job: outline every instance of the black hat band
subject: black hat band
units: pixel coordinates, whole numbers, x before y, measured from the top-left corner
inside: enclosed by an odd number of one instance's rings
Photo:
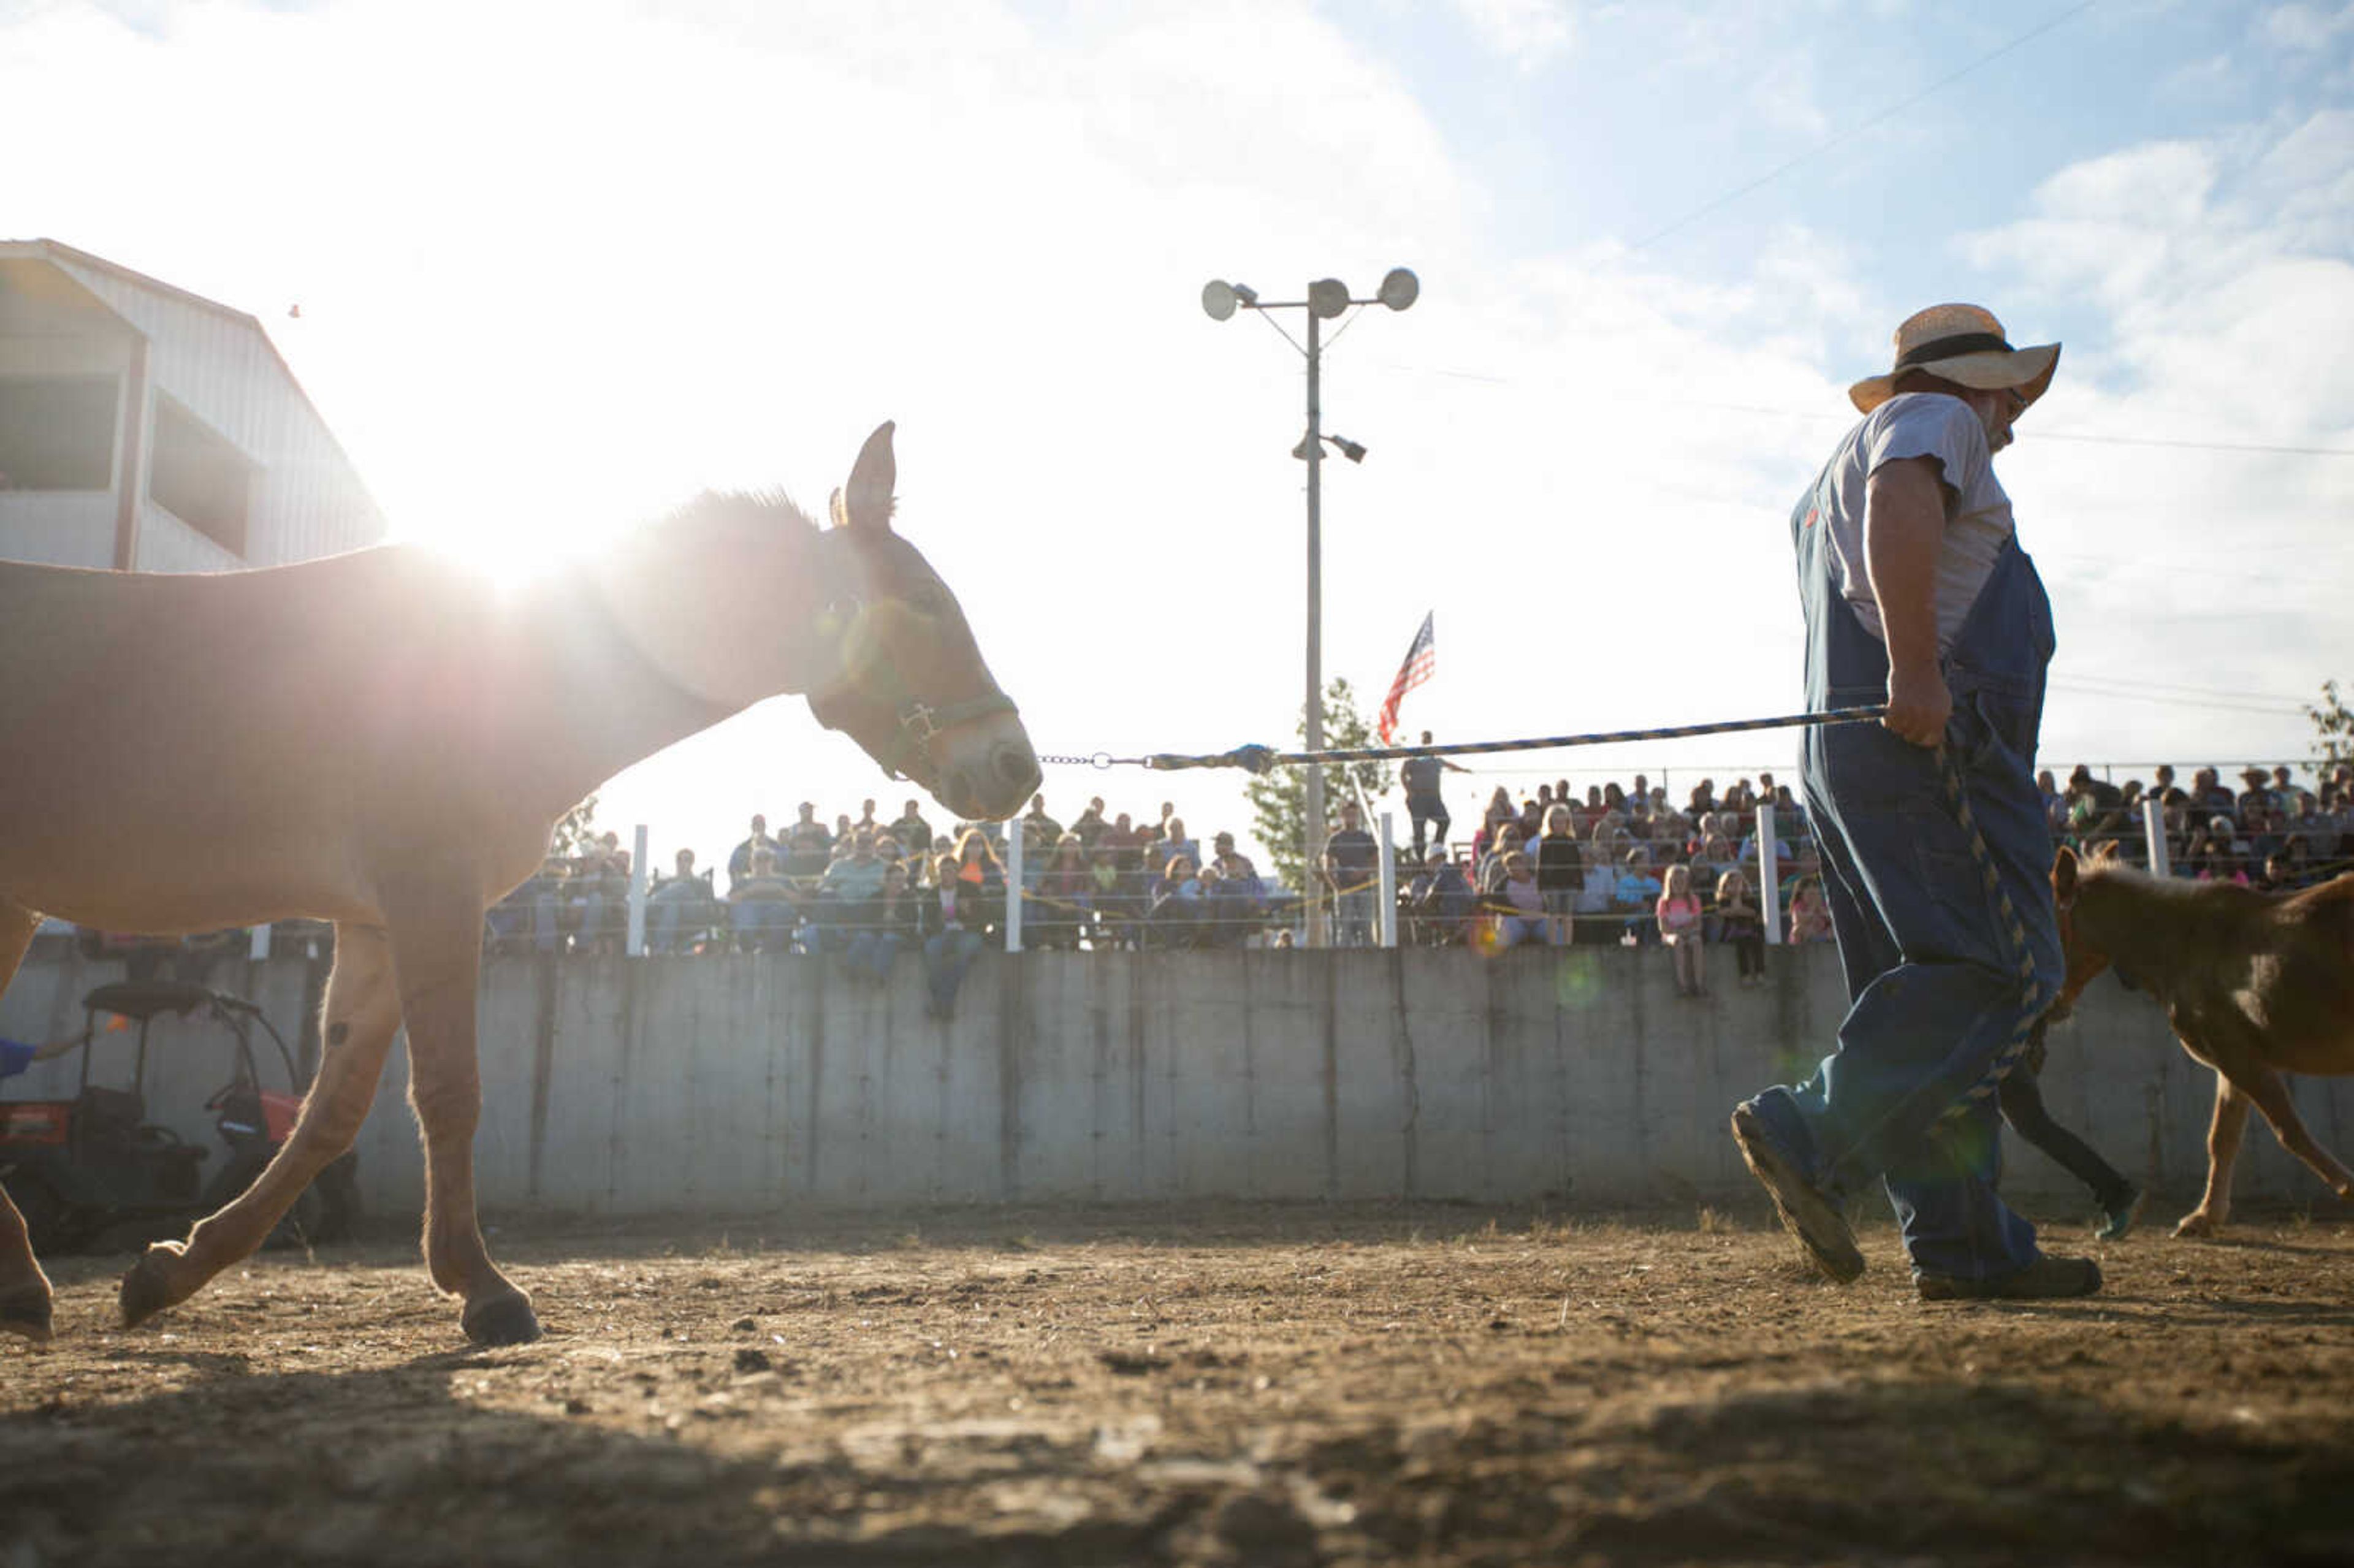
[[[2013,352],[2011,345],[1999,334],[1974,333],[1941,337],[1917,345],[1899,357],[1894,367],[1901,370],[1922,364],[1979,352]]]

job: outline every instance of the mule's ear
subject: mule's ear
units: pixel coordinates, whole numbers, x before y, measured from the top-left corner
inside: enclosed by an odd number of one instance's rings
[[[2078,885],[2078,860],[2073,849],[2064,845],[2058,848],[2052,874],[2056,906],[2064,910],[2073,903]]]
[[[894,423],[886,420],[869,436],[859,454],[845,490],[835,492],[831,507],[834,525],[878,533],[888,531],[896,481],[896,463],[892,448]]]
[[[2094,864],[2118,861],[2121,857],[2121,846],[2119,841],[2111,838],[2094,845],[2091,859]]]

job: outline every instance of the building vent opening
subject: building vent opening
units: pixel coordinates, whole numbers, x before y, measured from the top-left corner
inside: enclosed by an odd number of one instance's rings
[[[0,376],[0,490],[106,492],[112,487],[115,433],[120,397],[118,380],[112,376]]]
[[[149,494],[159,504],[237,556],[246,556],[253,466],[238,449],[170,397],[158,396]]]

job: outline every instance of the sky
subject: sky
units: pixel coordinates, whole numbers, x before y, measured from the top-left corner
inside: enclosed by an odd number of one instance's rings
[[[1305,378],[1299,312],[1212,322],[1198,299],[1214,277],[1289,300],[1329,275],[1366,297],[1392,266],[1418,273],[1419,302],[1326,324],[1323,425],[1369,450],[1322,472],[1322,666],[1377,705],[1425,612],[1435,614],[1437,671],[1403,712],[1444,742],[1591,732],[1788,713],[1798,706],[1801,644],[1787,514],[1852,418],[1844,387],[1887,366],[1895,323],[1928,302],[1981,302],[2021,341],[2065,344],[2057,379],[1998,464],[2060,628],[2043,758],[2052,767],[2302,759],[2321,681],[2354,679],[2354,4],[1891,0],[1047,3],[334,0],[320,5],[0,0],[0,235],[55,238],[257,315],[403,536],[514,572],[583,550],[705,488],[777,486],[819,508],[875,423],[896,419],[900,527],[953,587],[1042,752],[1125,756],[1295,743],[1305,683]],[[654,853],[725,853],[752,811],[895,810],[908,794],[792,699],[763,704],[607,784],[600,824],[652,823]],[[1648,774],[1671,787],[1790,767],[1796,739],[1787,732],[1479,759],[1449,790],[1459,821],[1492,789]],[[1066,822],[1091,793],[1144,819],[1174,800],[1195,836],[1249,826],[1237,775],[1049,767],[1044,792]]]

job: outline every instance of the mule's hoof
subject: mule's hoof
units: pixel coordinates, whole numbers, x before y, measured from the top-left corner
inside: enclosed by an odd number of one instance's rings
[[[470,1342],[485,1347],[527,1344],[537,1340],[543,1335],[527,1297],[518,1292],[511,1296],[495,1296],[468,1306],[461,1316],[461,1325]]]
[[[46,1342],[52,1337],[52,1297],[47,1287],[37,1284],[19,1287],[0,1294],[0,1331],[17,1334],[36,1343]]]
[[[2195,1213],[2186,1216],[2175,1226],[2173,1234],[2177,1238],[2197,1238],[2211,1236],[2221,1229],[2221,1224],[2203,1213]]]
[[[134,1328],[183,1298],[173,1291],[158,1256],[175,1255],[175,1250],[159,1244],[149,1248],[122,1278],[117,1299],[123,1328]]]

